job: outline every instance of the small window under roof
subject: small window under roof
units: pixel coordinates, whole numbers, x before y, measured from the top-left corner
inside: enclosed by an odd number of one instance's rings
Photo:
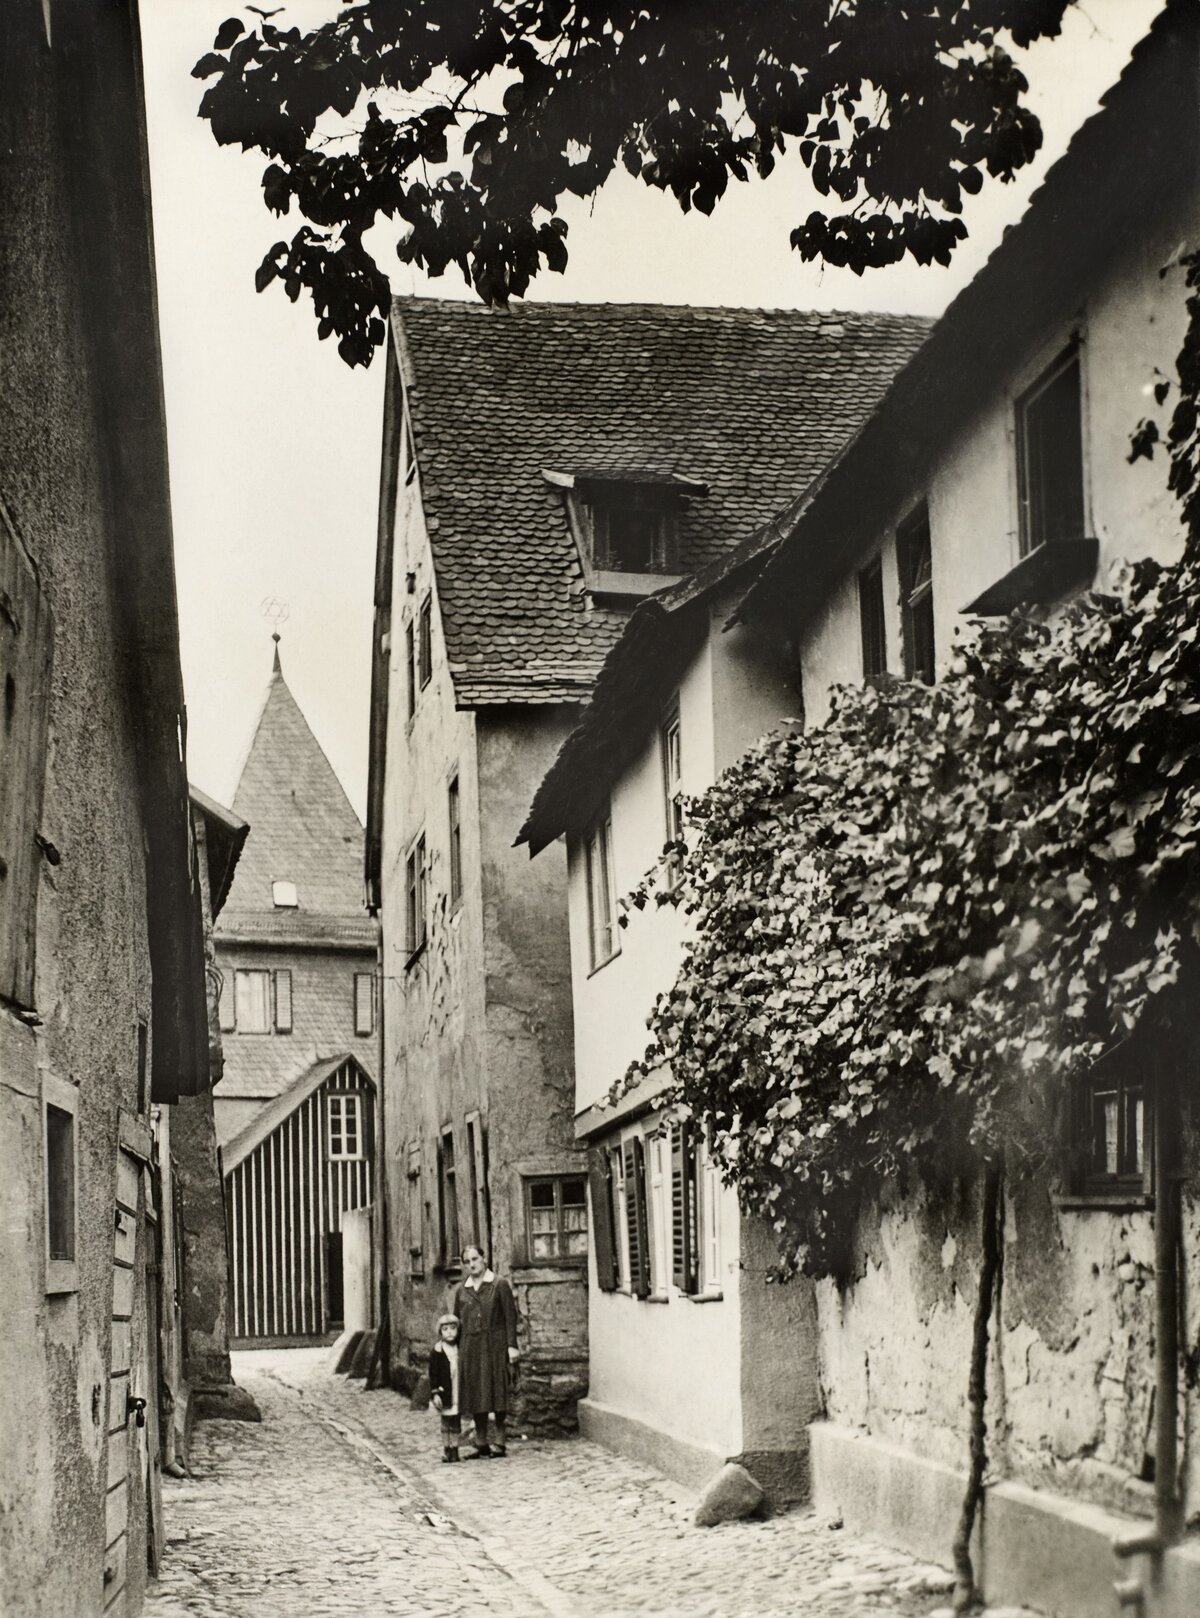
[[[286,880],[275,880],[272,884],[272,894],[274,906],[278,908],[298,908],[298,895],[296,883]]]

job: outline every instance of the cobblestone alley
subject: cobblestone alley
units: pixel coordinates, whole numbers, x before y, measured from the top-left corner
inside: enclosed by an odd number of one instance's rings
[[[504,1461],[442,1466],[435,1420],[388,1391],[374,1393],[330,1374],[328,1350],[291,1350],[235,1356],[236,1376],[261,1404],[262,1426],[216,1421],[197,1426],[191,1479],[164,1480],[168,1546],[164,1574],[148,1599],[147,1618],[410,1618],[542,1618],[621,1618],[625,1613],[680,1618],[921,1618],[947,1607],[948,1576],[840,1532],[802,1512],[706,1530],[691,1526],[692,1497],[655,1473],[584,1441],[515,1443]]]

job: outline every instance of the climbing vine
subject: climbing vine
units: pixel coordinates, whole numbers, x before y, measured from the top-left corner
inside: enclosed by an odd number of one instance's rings
[[[785,1267],[844,1274],[856,1211],[884,1186],[1002,1161],[1011,1176],[1044,1166],[1062,1147],[1061,1117],[1073,1084],[1104,1054],[1168,1008],[1171,989],[1195,971],[1200,930],[1200,520],[1196,399],[1200,389],[1200,268],[1186,260],[1191,323],[1179,363],[1179,395],[1166,436],[1171,478],[1192,536],[1179,563],[1126,566],[1105,593],[1080,598],[1047,624],[1018,617],[977,625],[936,687],[898,681],[837,690],[827,724],[769,737],[689,806],[693,833],[672,887],[649,880],[628,902],[680,904],[692,914],[691,940],[674,986],[656,1001],[646,1059],[633,1072],[669,1063],[675,1095],[711,1125],[716,1153],[747,1207],[774,1223]],[[1158,437],[1141,424],[1133,450],[1152,455]]]

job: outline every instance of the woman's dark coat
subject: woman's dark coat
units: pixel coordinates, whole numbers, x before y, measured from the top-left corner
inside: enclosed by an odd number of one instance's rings
[[[506,1414],[509,1406],[508,1349],[517,1347],[515,1301],[508,1281],[498,1277],[480,1284],[478,1290],[461,1284],[456,1293],[453,1308],[461,1323],[459,1350],[459,1410],[463,1415]]]

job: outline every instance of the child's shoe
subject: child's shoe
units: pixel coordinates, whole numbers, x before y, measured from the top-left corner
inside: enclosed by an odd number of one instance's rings
[[[443,1463],[454,1463],[460,1461],[460,1455],[457,1447],[445,1447],[443,1454]]]

